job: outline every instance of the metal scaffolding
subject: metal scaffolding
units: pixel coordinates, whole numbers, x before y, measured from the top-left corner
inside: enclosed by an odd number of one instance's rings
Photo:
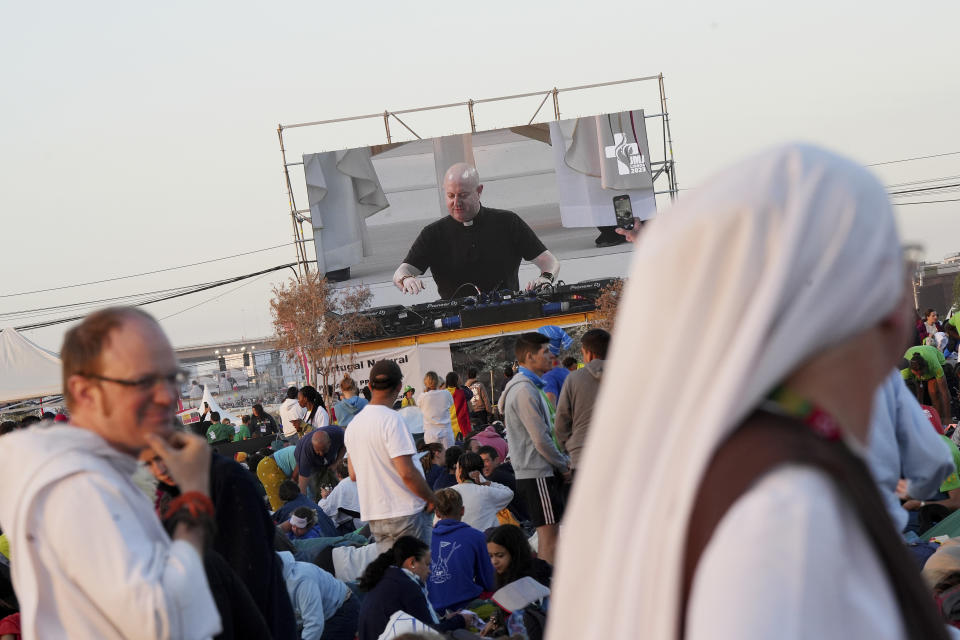
[[[659,167],[653,174],[654,183],[664,175],[667,181],[667,189],[654,192],[658,195],[667,193],[673,201],[679,190],[676,173],[671,129],[663,78],[662,74],[600,83],[537,91],[489,98],[392,111],[388,109],[382,112],[284,125],[279,123],[277,130],[279,140],[284,178],[286,186],[297,255],[298,271],[300,277],[309,271],[303,223],[308,219],[303,215],[309,213],[309,209],[297,209],[290,173],[290,167],[302,165],[302,162],[287,162],[284,132],[290,129],[327,125],[382,117],[387,145],[393,142],[390,126],[391,117],[419,141],[422,137],[402,119],[400,115],[443,109],[466,107],[469,117],[470,133],[477,133],[475,108],[479,105],[539,96],[544,96],[527,124],[532,124],[548,100],[552,98],[553,120],[561,120],[559,101],[559,94],[624,84],[654,81],[658,83],[660,102],[660,113],[644,115],[648,119],[660,119],[662,129],[663,159],[650,163],[651,168]]]

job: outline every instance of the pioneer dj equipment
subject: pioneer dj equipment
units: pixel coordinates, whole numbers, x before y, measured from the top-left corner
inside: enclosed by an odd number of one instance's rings
[[[613,277],[571,284],[561,283],[545,286],[538,291],[522,292],[499,291],[461,298],[423,303],[408,307],[396,305],[375,308],[364,311],[362,315],[376,320],[377,330],[361,338],[366,340],[387,337],[397,337],[469,327],[493,325],[569,313],[591,311],[596,309],[597,301],[607,287],[616,281]]]

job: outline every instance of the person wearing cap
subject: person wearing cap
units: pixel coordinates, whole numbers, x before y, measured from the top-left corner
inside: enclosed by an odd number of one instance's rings
[[[369,404],[355,416],[345,434],[349,475],[357,484],[361,518],[367,522],[381,552],[391,548],[395,540],[405,535],[414,536],[428,544],[431,538],[431,514],[433,509],[434,495],[413,459],[417,453],[415,444],[403,420],[392,407],[395,399],[402,386],[402,374],[398,364],[389,360],[380,360],[370,369],[370,385],[372,396]]]
[[[410,407],[417,406],[414,396],[415,390],[412,386],[406,385],[403,390],[403,394],[400,407],[400,409]]]

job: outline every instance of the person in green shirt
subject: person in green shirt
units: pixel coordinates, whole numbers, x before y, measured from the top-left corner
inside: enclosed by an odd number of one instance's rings
[[[907,350],[904,356],[908,367],[901,369],[902,376],[906,382],[911,383],[915,386],[919,385],[918,400],[923,404],[929,404],[937,411],[944,425],[952,421],[949,392],[943,370],[945,359],[941,351],[931,346],[916,346]],[[928,392],[929,398],[929,403],[924,402],[922,392],[924,388]]]
[[[249,428],[249,422],[250,418],[249,415],[243,415],[241,419],[241,425],[236,429],[232,439],[235,442],[250,439],[251,435]]]
[[[954,443],[948,437],[941,435],[946,445],[950,450],[953,458],[954,466],[954,472],[944,480],[940,487],[940,492],[946,494],[947,498],[943,500],[924,501],[912,499],[906,501],[903,505],[904,508],[911,511],[919,509],[926,505],[933,504],[938,504],[943,506],[952,512],[960,508],[960,451]]]
[[[211,412],[211,423],[206,432],[206,437],[209,444],[218,444],[232,441],[234,434],[234,430],[232,426],[221,423],[219,412]]]
[[[945,332],[951,339],[960,340],[960,311],[957,311],[942,325]]]

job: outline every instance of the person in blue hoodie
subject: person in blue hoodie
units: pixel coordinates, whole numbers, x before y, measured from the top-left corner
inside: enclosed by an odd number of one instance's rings
[[[435,610],[442,614],[448,611],[459,611],[484,592],[492,592],[495,587],[495,574],[489,555],[484,534],[461,521],[464,511],[461,494],[452,489],[444,489],[436,492],[435,512],[439,520],[434,526],[431,548],[432,563],[428,585],[429,599]]]
[[[335,403],[333,407],[333,413],[336,420],[336,424],[345,428],[357,413],[368,404],[368,400],[358,394],[358,389],[355,381],[348,374],[340,383],[340,388],[343,399]]]
[[[393,547],[379,556],[367,566],[359,582],[359,590],[367,592],[361,604],[358,640],[376,640],[384,631],[392,615],[398,611],[403,611],[441,633],[448,631],[465,628],[468,619],[463,615],[458,614],[442,620],[431,605],[427,595],[426,581],[430,574],[431,556],[430,549],[423,541],[411,536],[402,536],[396,540]]]

